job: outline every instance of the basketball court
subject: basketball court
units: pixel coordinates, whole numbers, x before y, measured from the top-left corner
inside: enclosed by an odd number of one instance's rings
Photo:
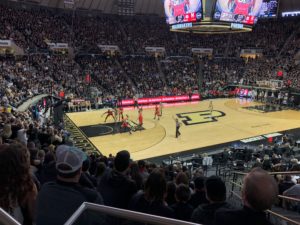
[[[197,149],[201,152],[201,148],[207,147],[240,140],[246,140],[257,137],[274,137],[278,135],[278,132],[299,128],[300,126],[300,112],[293,110],[278,107],[266,106],[265,104],[237,98],[238,99],[217,99],[213,100],[213,111],[211,116],[208,109],[209,105],[209,101],[192,102],[186,103],[170,104],[164,105],[163,114],[160,120],[154,120],[154,107],[147,108],[143,107],[144,126],[144,130],[136,131],[131,134],[124,132],[120,133],[120,123],[114,123],[113,119],[109,118],[106,123],[104,122],[105,116],[101,116],[107,109],[93,111],[69,113],[67,115],[78,128],[78,129],[103,155],[115,154],[119,151],[124,149],[128,150],[131,154],[132,159],[136,160],[157,157]],[[137,109],[129,108],[124,110],[124,114],[128,114],[130,120],[137,123],[138,114]],[[182,125],[180,129],[181,135],[179,138],[175,139],[175,118],[178,118]]]

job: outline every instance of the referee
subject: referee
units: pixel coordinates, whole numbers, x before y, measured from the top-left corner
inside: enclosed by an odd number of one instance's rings
[[[179,130],[181,126],[181,124],[177,118],[175,119],[176,125],[176,135],[175,135],[177,139],[181,134]]]

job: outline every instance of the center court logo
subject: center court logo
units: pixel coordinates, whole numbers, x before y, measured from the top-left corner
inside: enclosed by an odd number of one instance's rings
[[[222,117],[226,115],[225,113],[220,111],[214,110],[213,110],[211,114],[209,110],[204,110],[206,111],[201,111],[191,112],[176,114],[178,118],[180,118],[183,123],[188,126],[191,125],[201,124],[203,123],[216,122],[218,117]]]

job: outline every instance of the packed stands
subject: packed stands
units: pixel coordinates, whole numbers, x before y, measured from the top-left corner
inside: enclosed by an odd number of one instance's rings
[[[1,141],[0,150],[0,206],[24,224],[46,225],[54,216],[57,225],[64,223],[80,205],[84,201],[189,221],[211,224],[215,220],[220,223],[221,218],[229,219],[228,215],[221,215],[217,218],[207,209],[217,202],[219,208],[231,209],[232,205],[226,199],[226,184],[218,177],[206,177],[202,169],[192,170],[181,164],[159,165],[143,161],[130,164],[130,154],[123,150],[115,156],[88,155],[75,148],[64,146],[70,142],[68,133],[61,124],[55,126],[45,118],[39,111],[47,111],[43,103],[36,104],[24,112],[13,110],[9,114],[6,110],[11,107],[15,109],[19,104],[36,95],[45,93],[56,96],[62,91],[74,98],[92,99],[88,89],[92,86],[98,90],[96,97],[106,98],[110,96],[123,98],[144,97],[164,95],[181,95],[200,91],[199,86],[202,92],[221,91],[229,84],[254,85],[257,80],[268,80],[276,78],[278,70],[283,70],[285,86],[300,88],[300,70],[293,59],[299,50],[299,32],[288,42],[291,32],[299,26],[298,20],[260,21],[252,33],[226,34],[215,36],[171,33],[161,18],[140,16],[135,18],[104,16],[71,15],[63,12],[56,13],[47,9],[21,9],[0,5],[1,40],[11,39],[26,51],[24,56],[15,56],[11,54],[1,56],[0,63],[1,104],[4,109],[0,114]],[[227,150],[213,160],[222,163],[226,162],[233,171],[238,164],[245,171],[253,167],[260,167],[269,171],[299,171],[299,165],[294,151],[295,141],[286,136],[273,145],[245,152]],[[261,211],[262,221],[266,219],[263,211],[273,204],[277,189],[269,175],[259,169],[249,174],[255,178],[265,178],[266,185],[270,185],[271,194],[264,199],[267,204],[262,208],[252,205],[253,211]],[[240,51],[244,48],[262,49],[263,56],[253,59],[240,59]],[[192,57],[191,48],[213,48],[213,57]],[[46,43],[67,43],[75,51],[63,52],[53,52]],[[167,55],[156,57],[146,54],[145,47],[165,47]],[[118,54],[102,53],[97,45],[117,45],[121,50]],[[278,181],[280,193],[284,195],[288,189],[280,188],[284,182],[291,186],[298,186],[288,176]],[[64,160],[73,160],[64,155],[67,148],[80,160],[70,166],[63,164]],[[28,209],[21,217],[15,212],[21,208]],[[60,214],[60,210],[66,206],[73,206],[64,214]],[[205,184],[208,189],[209,200],[205,198]],[[203,71],[202,83],[199,85],[199,74]],[[86,75],[90,75],[92,81],[86,82]],[[66,201],[62,197],[65,193],[70,197]],[[42,186],[50,180],[53,185]],[[266,194],[255,186],[261,195]],[[198,207],[202,203],[207,204],[204,208]],[[54,186],[62,192],[57,193]],[[222,190],[221,195],[215,189]],[[281,207],[286,207],[281,203],[277,203]],[[202,163],[205,156],[200,158]],[[37,202],[37,209],[33,208]],[[184,209],[187,213],[181,214]]]

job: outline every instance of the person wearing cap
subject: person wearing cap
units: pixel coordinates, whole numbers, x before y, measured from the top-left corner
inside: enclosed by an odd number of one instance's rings
[[[44,184],[38,195],[36,211],[36,225],[60,225],[64,224],[83,202],[89,202],[99,204],[103,204],[103,200],[100,194],[94,190],[83,187],[79,185],[79,181],[81,174],[83,161],[87,158],[86,154],[80,149],[64,145],[60,145],[56,151],[56,156],[57,160],[56,162],[57,178],[55,182],[51,182]],[[94,218],[89,218],[89,221],[84,220],[84,224],[88,224]]]
[[[130,155],[128,151],[125,150],[118,152],[114,160],[114,168],[105,172],[98,185],[97,189],[101,194],[103,196],[105,205],[118,208],[127,209],[129,202],[131,198],[137,191],[137,187],[135,182],[126,175],[128,171],[130,163]]]

